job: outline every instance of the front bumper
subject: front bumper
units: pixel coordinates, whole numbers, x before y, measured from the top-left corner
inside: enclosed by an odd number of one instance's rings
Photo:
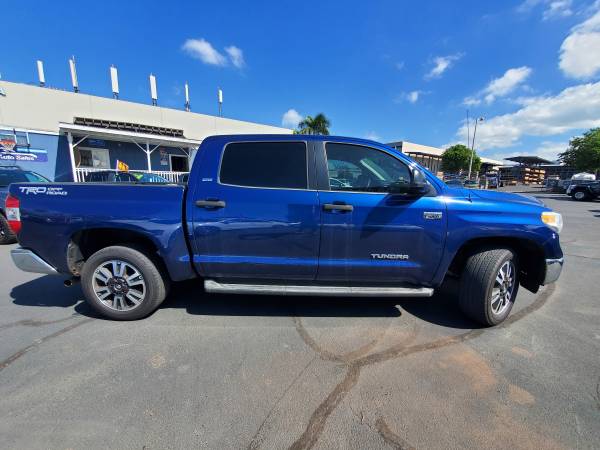
[[[563,264],[564,262],[564,258],[560,258],[556,259],[546,259],[545,275],[544,280],[542,284],[545,285],[555,282],[559,277],[561,273]]]
[[[23,271],[28,272],[57,275],[58,271],[35,253],[30,250],[22,248],[18,248],[11,250],[11,256],[14,263],[17,267]]]

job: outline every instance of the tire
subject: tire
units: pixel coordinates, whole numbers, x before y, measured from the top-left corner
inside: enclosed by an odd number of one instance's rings
[[[16,236],[11,229],[4,215],[0,214],[0,245],[11,244],[17,242]]]
[[[577,201],[583,201],[587,200],[587,196],[588,197],[586,192],[581,190],[578,190],[571,194],[572,198]]]
[[[493,326],[503,322],[510,313],[519,288],[519,271],[517,257],[510,249],[500,249],[482,250],[470,256],[467,260],[461,276],[459,298],[459,303],[463,312],[472,319],[485,326]],[[507,267],[511,267],[511,275],[505,279],[511,278],[510,289],[506,289],[508,282],[502,286],[499,282],[501,268],[506,275]]]
[[[155,311],[165,298],[168,292],[168,278],[163,274],[157,261],[147,254],[144,249],[118,245],[104,248],[93,254],[85,263],[81,272],[81,282],[83,291],[89,305],[103,316],[116,320],[134,320],[143,318]]]

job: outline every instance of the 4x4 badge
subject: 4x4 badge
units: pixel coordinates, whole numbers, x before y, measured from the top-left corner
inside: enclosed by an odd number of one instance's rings
[[[438,220],[442,218],[442,212],[437,212],[425,211],[423,214],[424,219],[431,220]]]

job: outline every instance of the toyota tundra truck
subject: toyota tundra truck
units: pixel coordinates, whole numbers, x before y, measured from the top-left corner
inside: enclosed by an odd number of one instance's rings
[[[540,286],[557,281],[563,266],[563,256],[559,242],[562,217],[531,196],[450,187],[399,151],[369,140],[327,136],[279,135],[224,135],[205,138],[197,152],[187,185],[161,185],[77,183],[12,183],[6,203],[6,217],[21,246],[11,251],[14,264],[24,271],[68,276],[69,280],[80,280],[87,302],[102,315],[117,320],[140,319],[155,311],[168,294],[170,283],[197,278],[207,293],[360,297],[430,297],[446,278],[459,279],[459,305],[466,315],[488,327],[502,322],[510,313],[520,286],[536,293]]]

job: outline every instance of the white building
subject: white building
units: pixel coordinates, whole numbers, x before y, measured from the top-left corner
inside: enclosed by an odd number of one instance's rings
[[[126,163],[131,170],[146,171],[156,173],[172,181],[176,181],[189,170],[197,148],[205,137],[218,134],[289,134],[293,131],[288,129],[150,105],[4,81],[0,81],[0,163],[18,165],[41,174],[52,180],[61,181],[83,181],[89,172],[101,170],[114,170],[118,161]]]
[[[391,147],[398,149],[418,163],[428,168],[432,173],[436,174],[441,171],[442,154],[444,153],[444,149],[414,143],[406,141],[398,141],[385,144]],[[487,166],[489,168],[506,165],[506,162],[487,158],[480,156],[483,165]]]

